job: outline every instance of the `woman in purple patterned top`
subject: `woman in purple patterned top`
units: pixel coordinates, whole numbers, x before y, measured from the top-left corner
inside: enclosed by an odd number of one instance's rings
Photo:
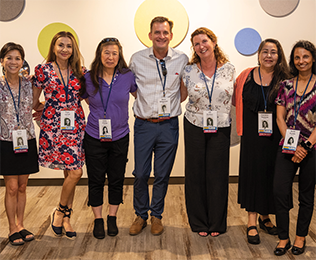
[[[297,220],[296,237],[292,249],[293,255],[299,255],[305,251],[306,237],[311,220],[314,204],[315,181],[316,165],[316,104],[316,48],[311,42],[305,41],[299,41],[293,47],[290,58],[290,67],[293,78],[282,82],[280,88],[276,101],[277,107],[277,123],[283,137],[280,143],[280,147],[277,156],[274,180],[274,191],[276,210],[276,219],[278,230],[278,234],[280,241],[274,251],[275,255],[284,255],[291,246],[289,235],[289,211],[293,207],[292,198],[292,185],[294,177],[299,168],[299,211]],[[295,151],[295,144],[292,155],[286,147],[294,145],[283,140],[298,139],[296,150]]]

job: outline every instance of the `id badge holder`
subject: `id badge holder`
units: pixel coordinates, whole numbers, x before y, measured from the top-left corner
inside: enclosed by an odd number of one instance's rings
[[[111,142],[112,140],[111,120],[112,119],[99,119],[99,137],[101,142]]]
[[[284,140],[284,143],[282,149],[282,153],[294,154],[296,150],[298,143],[300,132],[300,130],[288,129],[287,128],[286,133]]]
[[[61,110],[61,118],[60,125],[62,134],[63,133],[74,133],[75,131],[75,111],[71,110]]]
[[[218,128],[217,125],[217,111],[213,111],[207,110],[209,111],[203,111],[203,129],[204,133],[216,133]]]
[[[273,116],[272,112],[265,112],[261,111],[259,112],[258,113],[258,132],[259,136],[271,136],[273,133]]]
[[[28,147],[27,134],[25,129],[22,129],[18,130],[14,130],[12,131],[13,147],[14,153],[21,153],[28,152]]]
[[[170,98],[162,98],[158,100],[158,111],[159,119],[170,119]]]

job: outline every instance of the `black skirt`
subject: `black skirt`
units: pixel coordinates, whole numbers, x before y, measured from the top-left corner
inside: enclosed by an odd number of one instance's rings
[[[0,159],[0,175],[6,175],[4,176],[15,175],[20,175],[36,173],[39,171],[38,159],[38,155],[36,143],[36,139],[28,140],[28,152],[22,153],[14,153],[13,148],[13,141],[0,141],[1,154]]]

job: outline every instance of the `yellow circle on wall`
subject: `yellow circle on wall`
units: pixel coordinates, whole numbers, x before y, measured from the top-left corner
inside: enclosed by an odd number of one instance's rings
[[[157,16],[162,16],[166,17],[170,20],[173,21],[174,25],[172,30],[173,34],[173,38],[169,45],[172,47],[176,47],[182,42],[186,35],[188,31],[189,21],[187,13],[183,5],[176,0],[145,0],[140,6],[136,12],[134,22],[135,31],[138,38],[144,45],[148,47],[152,46],[152,43],[147,35],[150,31],[150,23],[153,18]]]
[[[50,45],[52,39],[58,32],[62,31],[66,31],[71,32],[74,36],[78,44],[78,37],[74,30],[72,28],[65,24],[61,23],[52,23],[43,28],[38,37],[37,43],[39,51],[43,57],[44,58],[46,58],[48,54]]]

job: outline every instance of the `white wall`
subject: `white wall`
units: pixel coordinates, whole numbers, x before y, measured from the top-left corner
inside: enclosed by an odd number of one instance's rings
[[[95,48],[101,39],[111,36],[117,37],[123,45],[124,55],[127,62],[132,54],[144,47],[137,37],[134,30],[134,15],[143,0],[88,0],[26,0],[26,6],[21,16],[11,22],[0,22],[0,46],[3,46],[6,42],[11,41],[21,44],[24,48],[26,53],[26,59],[33,70],[36,65],[43,62],[43,58],[40,54],[37,47],[37,37],[41,30],[50,23],[59,22],[65,23],[75,30],[79,38],[81,51],[84,58],[85,65],[89,68],[94,56]],[[262,9],[258,0],[179,0],[186,10],[189,18],[189,28],[187,36],[177,48],[190,56],[190,34],[197,28],[202,26],[210,28],[218,37],[218,44],[228,55],[231,62],[235,65],[238,75],[244,68],[257,65],[257,56],[246,57],[239,54],[234,46],[234,38],[237,32],[243,28],[250,27],[258,31],[263,39],[270,37],[279,39],[288,58],[292,45],[298,40],[303,39],[316,43],[316,0],[301,0],[295,12],[288,16],[280,18],[276,18],[269,15]],[[184,117],[180,116],[180,132],[178,152],[172,176],[184,176],[184,151],[182,121]],[[239,145],[231,148],[230,175],[238,175]],[[31,178],[59,178],[63,176],[61,171],[57,171],[41,168],[39,173],[31,176]],[[133,169],[133,138],[131,138],[130,147],[126,176],[131,178]],[[130,102],[130,115],[131,137],[133,136],[133,124],[134,120],[131,108],[132,102]],[[85,105],[85,112],[87,117],[89,111]],[[84,177],[87,172],[84,168]]]

